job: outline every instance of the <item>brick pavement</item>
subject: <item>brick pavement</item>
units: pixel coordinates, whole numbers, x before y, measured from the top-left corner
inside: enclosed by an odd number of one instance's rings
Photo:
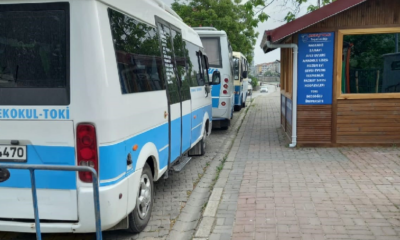
[[[207,150],[205,155],[201,157],[194,157],[180,173],[171,172],[168,179],[161,179],[155,183],[155,201],[151,219],[147,228],[141,234],[131,234],[124,231],[112,231],[103,233],[104,240],[157,239],[166,239],[171,229],[178,217],[182,209],[185,205],[195,185],[202,177],[207,167],[214,161],[218,161],[221,159],[213,159],[219,154],[222,147],[232,134],[236,134],[236,130],[231,127],[227,130],[214,130],[207,140]],[[76,240],[90,240],[94,239],[94,234],[44,234],[44,240],[51,240],[55,239],[66,240],[73,239]],[[33,240],[37,238],[32,234],[24,234],[5,232],[0,232],[0,240]],[[241,112],[235,114],[230,126],[234,126]]]
[[[208,240],[221,239],[258,239],[266,240],[299,239],[309,240],[326,239],[396,239],[400,239],[400,148],[308,148],[292,149],[287,147],[287,141],[280,128],[280,111],[279,92],[270,95],[258,97],[248,113],[228,158],[228,167],[224,167],[224,178],[215,186],[224,188],[213,229]]]

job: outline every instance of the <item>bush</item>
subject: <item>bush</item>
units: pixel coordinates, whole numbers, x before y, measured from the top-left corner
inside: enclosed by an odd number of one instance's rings
[[[251,80],[251,84],[254,90],[255,90],[258,85],[258,79],[255,77],[250,75],[249,77]]]

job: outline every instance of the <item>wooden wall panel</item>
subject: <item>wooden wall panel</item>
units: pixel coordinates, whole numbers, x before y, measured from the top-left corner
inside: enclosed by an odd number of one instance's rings
[[[370,100],[338,100],[337,119],[337,143],[400,143],[400,100],[396,99],[372,99]]]
[[[298,105],[297,134],[299,144],[300,143],[331,143],[332,133],[332,119],[331,121],[332,113],[332,105],[315,105],[311,106],[305,105]]]
[[[390,26],[397,27],[400,23],[400,1],[396,0],[370,0],[352,8],[337,15],[323,21],[311,27],[312,29],[325,28],[342,28],[352,28],[377,27],[377,26],[381,27],[385,26],[390,27]]]

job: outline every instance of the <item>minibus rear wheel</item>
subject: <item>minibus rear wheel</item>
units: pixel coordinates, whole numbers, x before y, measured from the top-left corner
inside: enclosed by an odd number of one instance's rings
[[[146,163],[143,169],[142,174],[140,180],[139,188],[136,201],[136,205],[133,211],[129,215],[129,226],[128,231],[135,233],[138,233],[144,230],[148,223],[149,222],[153,206],[154,198],[154,192],[153,177],[152,172],[150,166]]]
[[[242,109],[242,105],[238,106],[237,104],[234,108],[235,111],[240,111]]]

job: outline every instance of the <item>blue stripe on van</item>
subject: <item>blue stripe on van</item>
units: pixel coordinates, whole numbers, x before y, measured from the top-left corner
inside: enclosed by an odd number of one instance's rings
[[[217,85],[213,85],[212,88],[211,94],[213,98],[212,99],[212,108],[218,108],[219,106],[219,100],[221,88],[221,84]]]
[[[208,71],[208,73],[209,75],[215,73],[213,72],[217,70],[218,69],[213,69],[211,67]]]
[[[212,97],[220,97],[221,85],[221,84],[217,85],[213,85],[212,88],[211,93]]]
[[[235,105],[241,106],[242,102],[241,95],[242,97],[241,92],[241,87],[243,86],[235,86],[235,100],[234,98]]]
[[[45,164],[58,165],[68,165],[72,166],[75,165],[75,151],[74,147],[63,147],[27,145],[28,163],[14,163],[17,164],[36,164],[41,165]],[[49,171],[37,170],[35,172],[37,188],[44,189],[76,189],[76,172],[60,171]],[[10,169],[10,177],[7,181],[0,183],[0,187],[25,188],[31,188],[31,183],[29,170],[20,170]]]
[[[133,164],[136,167],[138,155],[144,145],[151,140],[153,141],[159,151],[160,170],[167,166],[168,162],[168,153],[169,147],[165,148],[160,153],[160,149],[164,148],[168,143],[168,125],[165,124],[143,133],[117,144],[108,146],[100,147],[100,180],[105,181],[113,179],[113,181],[100,183],[100,186],[106,186],[114,184],[122,180],[134,172],[134,169],[126,173],[126,158],[128,153],[131,153]],[[212,120],[211,106],[207,106],[194,111],[190,114],[183,116],[183,133],[185,142],[182,145],[182,150],[183,152],[190,149],[191,144],[199,138],[202,132],[203,126],[203,116],[207,111],[211,122]],[[174,137],[172,145],[177,147],[171,149],[171,155],[176,157],[171,159],[173,163],[180,154],[179,137]],[[171,130],[173,132],[180,132],[180,118],[179,118],[172,121]],[[133,145],[138,144],[139,148],[135,152],[131,150]],[[118,147],[121,144],[127,148]],[[107,169],[107,172],[102,171],[102,169]],[[187,131],[191,131],[191,137],[190,133]],[[160,136],[166,136],[161,138]]]
[[[214,108],[218,108],[219,106],[219,104],[220,98],[213,98],[212,101],[212,107]]]
[[[114,184],[122,180],[134,172],[137,162],[138,156],[143,146],[150,141],[154,143],[159,153],[160,169],[166,167],[168,163],[168,130],[168,124],[164,124],[116,144],[105,146],[100,146],[99,151],[99,176],[101,181],[107,181],[100,184],[100,186],[106,186]],[[75,147],[70,147],[30,146],[27,146],[29,164],[75,165]],[[183,116],[183,142],[182,151],[188,150],[192,144],[199,138],[204,128],[203,123],[203,116],[207,111],[211,122],[212,120],[212,109],[210,105],[194,111],[190,114]],[[52,171],[36,171],[36,180],[37,188],[56,189],[76,189],[76,172]],[[10,170],[11,176],[7,181],[0,183],[0,187],[27,188],[31,188],[29,171],[25,170]],[[134,168],[127,172],[127,153],[131,153]],[[172,132],[180,130],[180,118],[173,121],[171,127]],[[172,150],[172,156],[179,156],[180,147]],[[139,147],[137,151],[133,151],[132,148],[136,143]],[[178,146],[179,138],[175,138],[175,145]]]

